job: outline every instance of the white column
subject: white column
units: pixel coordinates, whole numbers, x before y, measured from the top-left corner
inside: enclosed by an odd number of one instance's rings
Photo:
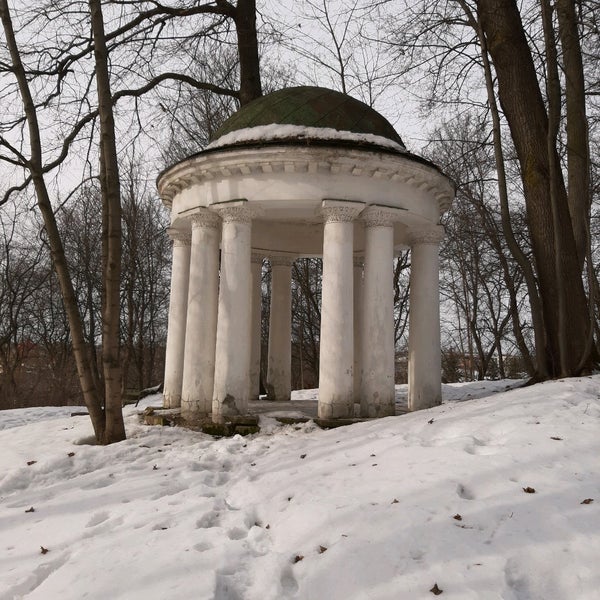
[[[291,397],[291,270],[294,259],[289,257],[274,256],[269,258],[271,266],[271,292],[269,330],[267,390],[269,400],[288,401]]]
[[[353,262],[354,268],[353,282],[354,288],[353,308],[354,312],[354,357],[353,378],[354,400],[354,404],[360,404],[361,392],[362,362],[361,357],[363,306],[363,276],[364,256],[354,256]]]
[[[251,211],[247,206],[247,201],[241,200],[212,206],[223,218],[221,242],[221,267],[219,292],[214,385],[212,418],[214,422],[221,422],[225,417],[246,413],[250,389],[251,323],[252,304],[251,283]]]
[[[211,412],[213,392],[217,318],[220,222],[219,216],[205,209],[191,216],[192,224],[191,253],[187,313],[187,321],[183,373],[181,413],[184,418],[191,419]]]
[[[410,231],[411,243],[410,306],[409,327],[409,355],[408,374],[409,396],[408,405],[410,410],[417,410],[427,408],[441,404],[441,360],[440,335],[439,274],[439,243],[443,239],[444,231],[442,226],[436,226],[429,229]]]
[[[171,285],[166,348],[164,386],[164,408],[176,408],[180,406],[183,374],[183,362],[186,326],[191,237],[189,233],[182,232],[174,229],[169,229],[169,235],[173,242]]]
[[[400,211],[378,206],[369,206],[361,215],[365,222],[365,249],[362,348],[361,417],[381,417],[395,414],[395,360],[393,274],[394,231],[392,226]]]
[[[258,400],[260,391],[260,373],[261,351],[261,329],[262,287],[262,276],[263,254],[251,253],[251,260],[252,282],[252,299],[251,352],[250,377],[250,400]]]
[[[318,414],[319,418],[345,418],[352,417],[354,413],[353,374],[353,347],[354,343],[353,326],[353,222],[363,208],[365,204],[332,200],[323,200],[321,211],[325,219],[324,229],[322,293],[320,346],[320,366]]]

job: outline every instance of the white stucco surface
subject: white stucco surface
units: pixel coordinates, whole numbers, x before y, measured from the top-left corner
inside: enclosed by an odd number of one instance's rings
[[[440,379],[438,253],[443,231],[439,224],[441,215],[449,208],[455,191],[452,182],[432,164],[409,153],[398,143],[372,135],[287,125],[271,125],[237,130],[219,139],[202,152],[175,165],[162,174],[158,182],[160,196],[171,212],[171,230],[189,236],[194,215],[214,213],[220,221],[220,264],[213,388],[211,408],[214,421],[248,411],[248,400],[259,396],[260,350],[261,260],[273,260],[272,307],[267,366],[263,375],[274,399],[288,398],[290,387],[290,297],[289,266],[285,276],[274,260],[323,256],[320,350],[319,416],[323,418],[353,417],[356,402],[365,416],[383,416],[394,412],[394,351],[392,274],[393,256],[408,248],[412,249],[410,340],[409,347],[410,407],[415,410],[440,403]],[[212,384],[208,375],[201,375],[201,363],[210,370],[204,357],[212,355],[212,338],[202,333],[203,350],[193,344],[201,329],[199,311],[205,302],[191,293],[186,304],[188,282],[195,294],[201,285],[200,265],[204,259],[193,256],[191,270],[175,247],[170,325],[165,382],[165,404],[175,406],[180,400],[184,361],[186,388],[194,391],[186,398],[186,407],[199,414],[208,412],[205,394]],[[189,343],[182,349],[187,310]],[[178,356],[185,351],[185,361]]]

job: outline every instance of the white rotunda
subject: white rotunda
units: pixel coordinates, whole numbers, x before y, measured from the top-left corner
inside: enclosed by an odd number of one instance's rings
[[[318,417],[328,419],[354,417],[354,405],[359,402],[361,417],[394,415],[394,353],[393,258],[399,250],[411,249],[409,344],[409,410],[426,408],[441,403],[438,248],[444,234],[439,218],[450,206],[455,193],[453,183],[433,163],[409,153],[389,122],[367,105],[339,92],[317,87],[286,88],[251,102],[227,120],[206,149],[165,170],[158,179],[159,194],[171,213],[170,235],[174,243],[163,402],[166,408],[180,407],[184,419],[211,414],[215,423],[248,412],[248,402],[259,397],[261,270],[263,258],[271,261],[272,277],[267,386],[275,400],[290,399],[291,361],[291,267],[296,258],[323,256]]]

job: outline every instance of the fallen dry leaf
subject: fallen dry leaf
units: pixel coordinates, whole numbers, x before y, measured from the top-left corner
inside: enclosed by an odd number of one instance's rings
[[[458,521],[461,521],[462,520],[462,516],[461,515],[457,513],[458,514],[455,514],[452,518]]]
[[[46,554],[50,551],[46,548],[42,546],[40,546],[41,552],[41,554],[45,555]]]
[[[432,592],[435,596],[439,595],[443,593],[443,590],[438,587],[437,583],[435,583],[433,587],[428,591]]]
[[[35,512],[35,510],[33,506],[28,509],[24,511],[26,512],[24,513],[31,513]]]
[[[304,556],[300,555],[296,555],[293,562],[294,562],[294,564],[299,562],[303,560],[304,558]]]
[[[528,486],[523,488],[522,488],[525,493],[527,493],[531,494],[536,493],[536,490],[533,488]]]
[[[595,500],[592,498],[587,498],[582,501],[581,504],[590,504]]]

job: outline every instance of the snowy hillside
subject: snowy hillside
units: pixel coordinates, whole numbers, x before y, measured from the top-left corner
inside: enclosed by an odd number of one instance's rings
[[[450,600],[595,600],[600,598],[600,376],[554,382],[463,401],[487,393],[481,383],[445,387],[446,404],[435,409],[326,431],[311,426],[278,426],[274,420],[263,419],[263,434],[219,440],[176,428],[140,426],[136,409],[127,408],[128,441],[105,448],[86,445],[92,430],[88,417],[69,417],[72,408],[0,411],[0,599],[189,600],[420,600],[438,596]],[[506,382],[486,388],[490,394]],[[143,402],[158,404],[157,396]]]

